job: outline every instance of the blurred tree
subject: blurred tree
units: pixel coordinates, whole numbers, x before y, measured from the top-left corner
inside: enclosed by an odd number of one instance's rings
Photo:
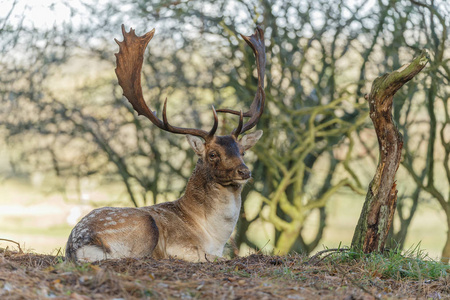
[[[52,171],[60,178],[81,178],[95,176],[104,182],[121,180],[132,202],[135,206],[156,203],[158,194],[162,202],[168,192],[179,193],[189,175],[194,158],[187,158],[180,141],[156,130],[146,122],[136,117],[130,105],[121,97],[114,74],[114,50],[110,33],[108,43],[102,41],[104,32],[98,35],[93,28],[85,28],[83,23],[77,27],[69,22],[63,26],[47,30],[27,27],[10,27],[11,34],[20,31],[15,44],[5,44],[3,68],[11,68],[2,79],[2,117],[0,123],[7,132],[6,139],[8,146],[19,151],[11,151],[11,164],[15,170],[48,172]],[[184,118],[200,124],[203,119],[198,117],[197,104],[193,105],[194,100],[202,100],[201,80],[195,80],[195,87],[191,83],[204,68],[202,64],[192,64],[188,69],[184,63],[195,60],[196,51],[176,45],[180,40],[164,36],[156,39],[161,47],[146,64],[145,82],[151,96],[160,99],[165,95],[177,92],[176,98],[184,97],[188,102],[185,106],[169,112],[177,114],[183,113]],[[109,15],[118,13],[112,6],[106,6],[105,11]],[[15,62],[5,58],[14,57],[14,53],[19,53]],[[94,20],[95,16],[92,10],[88,15]],[[162,103],[155,103],[155,107],[161,107]],[[171,51],[163,50],[164,46]],[[62,181],[61,188],[66,186]],[[148,202],[148,196],[153,198]]]
[[[450,92],[450,69],[449,34],[448,29],[450,18],[450,4],[446,2],[442,3],[433,0],[422,2],[411,0],[416,12],[415,16],[419,22],[417,30],[426,41],[426,45],[432,53],[430,67],[424,80],[425,84],[424,91],[425,102],[423,104],[426,109],[427,114],[413,117],[417,124],[412,124],[412,119],[408,120],[410,125],[408,129],[412,130],[414,125],[420,124],[420,138],[417,137],[417,132],[408,137],[405,148],[403,165],[408,171],[419,189],[427,193],[437,200],[445,213],[447,221],[447,237],[442,254],[442,261],[448,263],[450,259],[450,110],[449,106]],[[406,35],[402,41],[410,48],[417,49],[419,41],[409,40]],[[419,151],[425,147],[426,151]]]

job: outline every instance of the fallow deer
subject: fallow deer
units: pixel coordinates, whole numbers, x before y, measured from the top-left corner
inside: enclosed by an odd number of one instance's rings
[[[211,257],[222,257],[224,247],[235,227],[240,212],[242,187],[251,176],[250,170],[244,163],[243,158],[244,152],[253,146],[262,136],[261,129],[238,139],[240,135],[256,126],[263,112],[265,100],[264,86],[265,50],[263,30],[258,27],[252,36],[241,36],[253,50],[256,57],[258,80],[257,92],[248,112],[223,109],[215,110],[213,105],[214,124],[210,132],[200,129],[176,127],[169,124],[166,114],[167,98],[163,105],[162,120],[147,106],[143,97],[140,79],[144,52],[154,33],[155,29],[139,37],[132,28],[128,33],[122,24],[123,42],[116,41],[119,46],[119,51],[116,55],[116,74],[124,95],[139,115],[145,116],[160,129],[177,134],[185,134],[190,145],[199,158],[185,189],[184,195],[177,200],[139,208],[119,208],[105,207],[94,210],[84,217],[74,228],[69,237],[66,248],[66,259],[76,261],[95,261],[109,258],[142,257],[166,258],[175,257],[190,261],[203,261]],[[239,116],[239,123],[229,136],[214,136],[218,126],[217,112],[228,113]],[[243,122],[244,117],[249,118],[247,122]]]

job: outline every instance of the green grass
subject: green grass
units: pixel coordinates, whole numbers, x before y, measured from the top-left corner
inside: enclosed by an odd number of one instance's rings
[[[450,276],[450,266],[434,260],[429,257],[424,251],[420,249],[420,243],[418,245],[402,252],[394,250],[388,251],[384,253],[379,253],[365,254],[361,252],[352,251],[351,249],[334,254],[329,257],[331,263],[353,263],[360,264],[366,275],[370,277],[376,277],[386,279],[391,279],[400,280],[405,279],[422,280],[426,279],[430,280],[434,280],[445,277]]]

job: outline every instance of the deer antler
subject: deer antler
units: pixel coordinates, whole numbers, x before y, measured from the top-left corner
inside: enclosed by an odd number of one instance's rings
[[[264,38],[264,34],[263,29],[258,25],[254,34],[250,36],[241,35],[242,37],[252,49],[255,55],[258,75],[258,86],[256,94],[248,112],[242,113],[242,111],[237,111],[229,109],[218,109],[217,112],[229,113],[231,114],[240,115],[240,122],[237,128],[231,133],[237,138],[239,134],[249,130],[255,126],[263,113],[265,101],[264,82],[264,77],[266,60]],[[242,117],[250,117],[249,121],[242,126]]]
[[[166,110],[167,98],[164,102],[163,111],[163,120],[161,121],[156,115],[156,111],[152,111],[147,105],[143,96],[141,84],[141,72],[143,61],[143,55],[148,44],[154,35],[155,29],[139,37],[135,34],[135,30],[130,27],[130,32],[126,32],[124,25],[122,25],[122,33],[124,37],[123,42],[119,42],[116,38],[115,40],[119,47],[119,53],[115,53],[117,66],[115,71],[118,79],[119,84],[123,90],[123,94],[132,105],[139,115],[143,115],[148,118],[151,122],[161,129],[170,132],[178,134],[189,134],[201,137],[206,140],[210,140],[214,135],[218,126],[218,116],[213,106],[214,124],[212,128],[209,132],[200,129],[176,127],[169,124],[166,114]]]

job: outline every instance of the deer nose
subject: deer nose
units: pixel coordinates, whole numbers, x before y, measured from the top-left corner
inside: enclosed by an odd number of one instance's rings
[[[249,179],[251,176],[251,172],[248,168],[248,167],[244,165],[240,165],[242,166],[238,167],[237,172],[238,176],[239,176],[243,179]]]

